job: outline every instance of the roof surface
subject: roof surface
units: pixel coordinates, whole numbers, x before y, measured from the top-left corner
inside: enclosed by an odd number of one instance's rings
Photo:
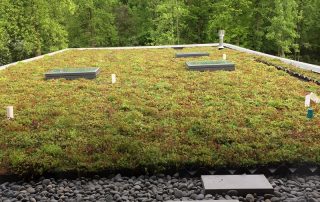
[[[314,105],[315,119],[307,119],[304,98],[310,91],[320,95],[319,86],[311,82],[305,82],[267,65],[257,62],[252,55],[229,49],[219,50],[211,46],[182,49],[187,52],[202,51],[210,52],[210,56],[200,60],[220,60],[223,54],[227,54],[227,59],[236,64],[236,71],[200,72],[186,71],[185,62],[200,58],[174,58],[175,49],[148,49],[68,50],[58,54],[27,63],[20,63],[0,72],[0,102],[3,108],[9,105],[14,106],[15,120],[6,120],[4,112],[0,123],[0,167],[12,172],[42,172],[50,170],[73,170],[96,171],[105,169],[134,168],[141,167],[152,170],[157,170],[194,164],[199,166],[252,165],[285,162],[319,162],[320,150],[320,126],[319,105]],[[94,80],[44,80],[44,73],[52,69],[69,67],[91,67],[99,67],[102,73]],[[111,74],[117,74],[117,83],[111,84]],[[312,75],[319,74],[307,72]]]

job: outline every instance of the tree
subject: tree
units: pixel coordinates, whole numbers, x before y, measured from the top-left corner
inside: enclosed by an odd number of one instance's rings
[[[186,27],[185,19],[188,14],[188,11],[183,1],[181,0],[165,0],[156,7],[156,13],[157,15],[154,21],[155,29],[152,33],[152,39],[155,44],[180,44],[181,40],[181,34],[182,30]]]
[[[138,31],[136,28],[137,24],[136,23],[138,19],[135,19],[138,17],[134,15],[134,14],[132,10],[129,6],[128,4],[119,4],[115,9],[114,11],[115,15],[115,24],[117,29],[118,37],[118,45],[123,46],[135,45],[138,44],[137,41],[136,37],[138,33],[136,32]]]
[[[66,0],[60,1],[60,4],[54,4],[48,0],[3,0],[0,5],[0,16],[1,14],[0,28],[1,42],[0,40],[1,51],[5,53],[6,61],[15,61],[53,51],[67,47],[67,33],[63,26],[61,26],[58,20],[61,20],[62,16],[55,12],[56,15],[51,15],[54,9],[58,9],[57,6],[62,7],[71,3]]]
[[[188,14],[185,18],[185,21],[186,25],[181,34],[183,39],[187,43],[201,43],[210,42],[207,35],[208,31],[208,27],[209,17],[211,15],[212,11],[212,0],[201,0],[203,1],[195,0],[189,0],[185,2],[186,6],[187,10],[188,8]]]
[[[267,27],[270,26],[270,19],[269,19],[272,14],[274,5],[273,1],[267,0],[253,0],[251,8],[252,8],[252,15],[249,20],[250,22],[249,28],[248,39],[247,47],[258,51],[272,52],[274,48],[274,44],[270,43],[269,42],[266,38],[267,30],[268,32]]]
[[[226,30],[225,41],[263,52],[301,59],[308,62],[320,63],[320,23],[319,0],[193,0],[58,0],[0,0],[0,65],[68,47],[94,47],[170,44],[218,42],[217,32],[220,28]]]
[[[115,6],[114,11],[116,25],[119,41],[120,46],[146,45],[152,42],[151,39],[151,33],[153,29],[153,21],[155,12],[154,11],[157,4],[159,0],[130,0],[124,1],[124,0],[119,2],[117,6]]]
[[[208,38],[212,40],[217,40],[217,36],[218,30],[222,29],[226,30],[225,40],[232,43],[239,45],[248,46],[248,36],[250,24],[250,20],[252,17],[251,0],[226,0],[224,1],[217,1],[212,4],[212,13],[210,16],[208,31]]]
[[[8,0],[4,0],[0,2],[0,66],[11,62],[12,60],[11,55],[8,44],[9,44],[9,37],[7,32],[5,28],[6,27],[8,22],[6,16],[7,18],[7,16],[5,11],[9,4],[9,2]]]
[[[114,20],[115,19],[112,11],[116,1],[110,0],[75,0],[76,6],[75,14],[69,17],[68,29],[69,33],[69,38],[71,47],[91,47],[112,46],[117,44],[117,33]]]
[[[156,9],[156,7],[160,4],[161,0],[128,0],[128,4],[132,11],[133,17],[135,20],[134,26],[136,31],[136,35],[134,36],[136,40],[139,45],[149,45],[153,43],[152,35],[154,28],[154,20],[157,16]]]
[[[75,10],[75,3],[71,0],[62,0],[58,1],[54,0],[46,0],[45,3],[48,8],[42,16],[46,14],[46,18],[41,17],[43,21],[42,20],[41,26],[42,50],[45,52],[49,52],[56,51],[60,49],[68,47],[68,32],[65,27],[66,16],[74,14]]]
[[[320,14],[319,9],[320,5],[320,1],[316,0],[298,0],[298,8],[301,19],[298,23],[298,27],[297,30],[300,36],[297,43],[301,49],[301,53],[304,60],[308,62],[320,63],[320,35],[319,37],[320,29],[320,25],[318,21],[320,18]],[[300,60],[300,55],[296,58]]]
[[[299,19],[298,16],[297,4],[295,0],[274,0],[275,5],[274,6],[274,11],[272,19],[271,17],[270,25],[267,29],[268,31],[267,36],[266,34],[267,38],[274,43],[278,50],[278,55],[284,57],[286,53],[290,53],[293,48],[296,52],[299,47],[297,43],[295,43],[295,39],[299,37],[299,35],[297,32],[297,23]]]

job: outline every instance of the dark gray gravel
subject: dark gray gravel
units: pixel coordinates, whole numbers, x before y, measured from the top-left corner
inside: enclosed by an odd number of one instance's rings
[[[173,176],[164,175],[131,177],[125,177],[118,175],[112,178],[101,178],[93,179],[81,178],[74,180],[56,179],[44,179],[37,181],[25,182],[21,181],[17,182],[7,182],[0,185],[0,202],[19,201],[78,201],[135,201],[155,201],[178,200],[197,200],[214,199],[218,200],[233,199],[237,199],[240,201],[253,202],[257,201],[266,202],[320,202],[320,176],[309,176],[305,177],[297,176],[292,176],[285,178],[280,178],[270,177],[269,180],[276,190],[274,194],[257,195],[253,192],[243,196],[238,195],[237,191],[231,190],[222,195],[205,195],[200,178],[182,178],[177,174]]]

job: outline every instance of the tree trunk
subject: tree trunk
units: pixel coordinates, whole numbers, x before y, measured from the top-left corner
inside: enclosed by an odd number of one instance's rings
[[[177,44],[180,44],[180,38],[179,34],[180,36],[179,29],[179,12],[176,12],[176,16],[177,14],[176,19],[176,26],[177,40]],[[177,0],[175,1],[176,5],[176,9],[179,9]]]
[[[91,46],[94,47],[96,46],[95,38],[94,36],[94,32],[93,17],[93,13],[92,8],[89,8],[89,25],[88,29],[89,27],[90,39],[89,39],[91,42]]]

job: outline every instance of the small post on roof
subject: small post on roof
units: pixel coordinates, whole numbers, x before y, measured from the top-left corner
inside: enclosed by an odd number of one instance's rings
[[[116,82],[116,74],[112,74],[111,76],[112,80],[112,84],[115,84]]]
[[[220,50],[224,49],[224,44],[223,46],[224,41],[223,43],[224,40],[225,30],[219,30],[218,34],[219,36],[219,44],[218,49]]]
[[[14,118],[13,106],[7,106],[7,117],[9,120]]]
[[[227,55],[225,54],[223,54],[223,60],[227,60]]]
[[[308,94],[305,98],[305,107],[308,107],[307,112],[307,118],[312,119],[314,116],[314,111],[312,107],[311,106],[311,101],[312,101],[318,104],[319,102],[320,104],[320,98],[318,97],[317,96],[315,93],[312,93]]]

